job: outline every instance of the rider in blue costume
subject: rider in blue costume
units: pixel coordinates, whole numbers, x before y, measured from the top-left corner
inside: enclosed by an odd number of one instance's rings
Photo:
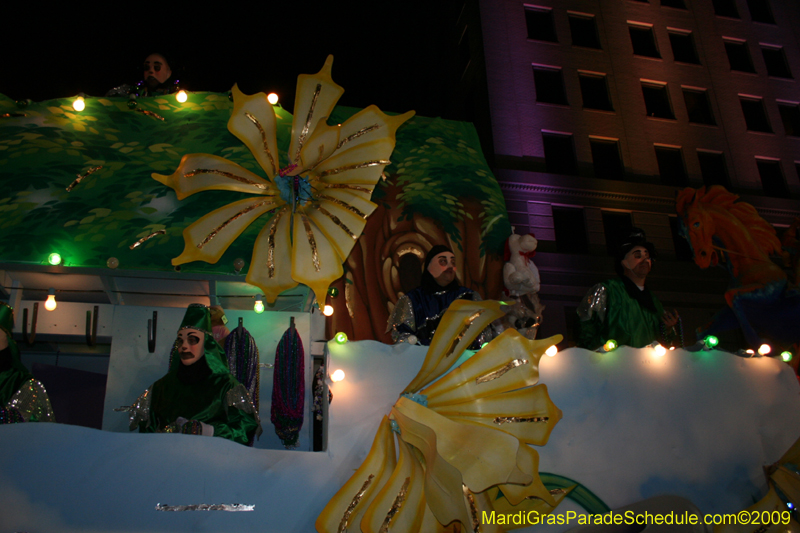
[[[420,286],[399,298],[394,310],[388,321],[387,330],[391,332],[394,342],[413,341],[412,336],[416,338],[417,343],[425,346],[429,345],[442,316],[451,303],[457,299],[480,300],[480,296],[473,291],[460,285],[456,278],[455,255],[446,245],[436,245],[427,254]],[[482,334],[478,341],[484,340]]]

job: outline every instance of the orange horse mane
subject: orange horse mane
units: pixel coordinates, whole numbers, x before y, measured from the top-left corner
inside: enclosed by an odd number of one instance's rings
[[[705,207],[717,206],[722,211],[734,216],[748,229],[759,249],[768,255],[780,254],[782,250],[781,244],[773,227],[761,217],[753,206],[745,202],[736,202],[740,197],[719,185],[714,185],[709,188],[703,187],[696,189],[686,188],[678,194],[676,203],[677,213],[685,219],[689,208],[693,205],[701,204]]]

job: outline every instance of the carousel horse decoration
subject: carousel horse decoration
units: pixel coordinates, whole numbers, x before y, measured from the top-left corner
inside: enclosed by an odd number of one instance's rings
[[[436,331],[421,368],[380,425],[368,455],[358,469],[328,503],[314,524],[318,533],[341,533],[345,531],[414,533],[423,532],[481,531],[485,533],[505,531],[503,524],[481,524],[482,513],[552,512],[575,485],[549,490],[538,473],[538,454],[529,444],[544,446],[563,413],[551,402],[545,385],[537,384],[539,361],[547,348],[561,341],[561,335],[537,341],[527,339],[514,330],[508,329],[454,369],[453,364],[486,326],[503,315],[500,302],[456,300],[448,309]]]
[[[373,105],[357,113],[342,124],[331,126],[325,122],[345,90],[331,79],[333,57],[329,56],[319,73],[298,77],[289,151],[286,155],[278,153],[275,112],[264,93],[247,96],[234,85],[232,92],[234,106],[227,129],[245,144],[266,175],[266,179],[224,158],[207,154],[188,154],[183,157],[177,170],[171,175],[151,174],[154,179],[175,190],[179,201],[197,192],[217,190],[251,193],[252,197],[229,204],[203,216],[184,230],[185,247],[183,253],[171,261],[175,266],[194,261],[218,262],[226,250],[245,229],[263,215],[271,215],[256,239],[246,281],[262,289],[269,303],[273,303],[280,293],[302,283],[312,288],[318,302],[324,302],[329,284],[343,275],[343,264],[364,229],[367,217],[378,206],[369,200],[395,147],[395,132],[414,112],[389,117]]]
[[[796,325],[800,315],[800,294],[788,284],[786,273],[769,257],[782,255],[781,244],[773,227],[760,217],[753,206],[744,202],[735,202],[739,197],[718,184],[707,189],[703,187],[699,189],[686,188],[678,194],[676,207],[682,225],[681,232],[690,243],[695,263],[703,269],[723,264],[729,272],[731,280],[725,298],[729,307],[718,312],[710,324],[697,334],[702,337],[741,327],[746,340],[752,347],[756,347],[766,340],[786,344],[800,342],[800,333]]]

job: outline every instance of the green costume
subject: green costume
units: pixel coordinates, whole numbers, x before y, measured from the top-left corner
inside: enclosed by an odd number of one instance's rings
[[[13,309],[4,302],[0,302],[0,335],[6,335],[8,339],[8,347],[0,352],[0,424],[6,423],[44,421],[55,422],[55,417],[45,389],[42,384],[33,377],[21,362],[18,348],[12,336],[13,324]]]
[[[629,278],[621,277],[608,280],[591,288],[577,309],[578,317],[576,336],[579,347],[593,350],[598,348],[610,339],[614,339],[620,346],[624,345],[640,348],[656,341],[666,345],[671,339],[663,338],[661,330],[663,307],[656,297],[646,288],[642,292]]]
[[[218,436],[243,444],[250,444],[260,427],[257,413],[246,388],[231,375],[222,349],[211,334],[210,313],[208,307],[198,304],[191,304],[187,310],[180,329],[192,328],[204,332],[204,355],[192,365],[182,365],[176,345],[171,354],[168,373],[156,382],[138,398],[130,410],[131,430],[138,428],[140,432],[177,432]]]

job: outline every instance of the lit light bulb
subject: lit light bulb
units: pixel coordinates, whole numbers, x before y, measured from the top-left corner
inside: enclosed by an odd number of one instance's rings
[[[750,349],[748,349],[744,352],[751,356],[755,354],[754,350]]]
[[[83,97],[79,96],[74,100],[73,104],[73,108],[74,110],[79,112],[84,110],[85,108],[85,101]]]
[[[661,357],[666,354],[666,348],[665,348],[660,344],[656,344],[652,347],[654,348],[654,352],[657,357]]]
[[[339,382],[343,380],[344,380],[345,376],[344,370],[338,369],[331,374],[331,380],[334,382]]]
[[[767,344],[762,344],[758,349],[759,356],[760,355],[766,355],[770,353],[771,351],[771,347]]]
[[[272,105],[276,105],[278,102],[279,98],[277,94],[275,93],[269,93],[267,97],[268,102]]]
[[[54,311],[57,307],[57,303],[55,297],[55,289],[51,288],[49,290],[47,299],[44,306],[47,311]]]
[[[48,263],[55,266],[60,264],[62,260],[62,257],[57,253],[51,253],[48,257]]]
[[[329,305],[325,305],[323,311],[323,315],[326,316],[332,316],[334,312],[334,310],[333,306]]]
[[[785,362],[790,362],[792,359],[792,353],[788,351],[783,351],[780,355],[782,360]]]
[[[344,332],[340,332],[335,335],[334,340],[339,344],[343,344],[347,342],[348,340],[347,336]]]
[[[607,352],[608,352],[612,351],[618,347],[618,345],[616,341],[612,339],[610,339],[603,345],[603,349]]]
[[[180,103],[185,103],[188,99],[188,95],[186,91],[184,90],[180,90],[176,95],[176,100]]]
[[[254,311],[259,314],[263,313],[264,309],[264,304],[261,296],[260,295],[256,297],[256,300],[254,306]]]
[[[558,353],[558,349],[556,345],[551,345],[545,352],[545,354],[551,357],[553,357]]]
[[[711,335],[705,338],[705,343],[707,347],[712,348],[716,347],[719,343],[719,339],[715,336]]]

